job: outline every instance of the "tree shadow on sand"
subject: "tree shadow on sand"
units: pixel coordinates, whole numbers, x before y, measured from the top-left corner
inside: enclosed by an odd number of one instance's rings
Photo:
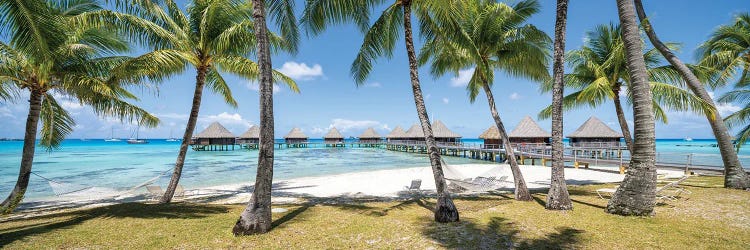
[[[492,217],[486,225],[477,222],[473,220],[465,220],[453,223],[442,223],[430,222],[423,230],[423,234],[445,247],[453,249],[566,249],[574,249],[580,240],[579,235],[585,231],[567,227],[556,228],[554,232],[548,234],[543,237],[532,239],[521,239],[519,236],[519,231],[513,222],[501,217]],[[427,221],[430,218],[422,218]]]
[[[181,219],[191,219],[202,218],[212,214],[227,213],[228,209],[222,206],[218,206],[201,204],[202,205],[184,203],[168,204],[164,205],[158,204],[127,203],[102,207],[40,216],[30,219],[18,218],[10,221],[27,220],[37,220],[41,222],[28,225],[0,229],[0,246],[9,244],[18,240],[22,240],[27,237],[35,235],[42,234],[60,229],[70,228],[91,219],[98,218],[131,218],[154,219],[158,218]]]

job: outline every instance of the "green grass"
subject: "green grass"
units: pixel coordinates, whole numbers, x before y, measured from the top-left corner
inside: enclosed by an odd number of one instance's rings
[[[270,248],[277,249],[300,248],[467,248],[521,248],[632,249],[655,248],[678,249],[714,248],[731,249],[746,249],[750,242],[750,192],[721,188],[721,177],[697,177],[687,180],[684,185],[693,193],[682,196],[680,200],[658,205],[655,217],[624,217],[606,214],[602,211],[607,202],[596,196],[594,190],[611,185],[571,186],[570,190],[574,204],[574,211],[562,212],[545,210],[543,204],[546,199],[544,192],[534,194],[535,202],[516,202],[509,196],[493,195],[470,198],[459,198],[455,200],[461,214],[461,222],[445,224],[433,223],[430,209],[435,201],[429,198],[392,202],[371,202],[340,204],[307,204],[283,206],[290,210],[281,214],[274,214],[274,229],[266,235],[234,237],[230,231],[244,206],[235,204],[230,206],[183,203],[164,205],[133,203],[59,213],[26,219],[19,219],[0,223],[0,245],[9,248],[139,248]]]

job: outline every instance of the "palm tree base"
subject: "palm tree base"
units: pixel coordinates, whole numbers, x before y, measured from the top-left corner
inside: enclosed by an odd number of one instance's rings
[[[253,209],[244,211],[241,216],[236,223],[232,231],[235,236],[262,234],[267,233],[271,228],[271,220],[267,221],[262,218],[270,218],[270,211],[268,211],[269,215],[268,216],[264,216],[265,211],[262,209]]]
[[[459,222],[459,214],[453,202],[449,197],[445,196],[440,196],[442,197],[438,197],[437,203],[436,205],[434,217],[436,222],[444,223],[453,222]]]

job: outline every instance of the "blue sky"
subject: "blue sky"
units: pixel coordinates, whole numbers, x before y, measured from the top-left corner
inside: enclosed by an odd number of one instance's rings
[[[295,94],[281,85],[275,95],[276,138],[280,138],[294,127],[299,127],[311,137],[319,137],[334,125],[346,136],[356,136],[368,127],[373,127],[383,135],[396,126],[407,128],[418,121],[409,83],[408,67],[403,40],[398,41],[394,57],[379,59],[375,64],[369,79],[364,86],[356,87],[348,71],[362,41],[362,34],[351,25],[338,25],[318,36],[312,37],[303,36],[298,55],[281,54],[273,56],[273,67],[296,79],[302,93]],[[662,41],[680,42],[684,46],[678,55],[685,61],[694,62],[694,49],[708,37],[716,26],[730,22],[735,14],[750,11],[750,6],[743,0],[701,1],[650,1],[643,3]],[[428,111],[432,119],[442,120],[446,125],[466,138],[475,138],[492,123],[486,100],[481,94],[472,105],[464,88],[469,75],[433,77],[426,66],[419,71]],[[160,84],[158,95],[147,92],[135,91],[142,97],[138,104],[158,116],[163,121],[157,129],[141,128],[141,137],[166,138],[172,132],[175,137],[181,137],[190,107],[195,79],[194,70],[189,70]],[[240,106],[235,109],[227,105],[216,95],[204,92],[198,127],[198,132],[214,121],[219,121],[236,134],[240,134],[252,124],[258,124],[258,96],[256,83],[224,73]],[[537,83],[510,77],[497,73],[493,88],[500,115],[510,130],[526,115],[534,116],[551,102],[551,95],[539,93]],[[586,0],[570,2],[566,50],[581,47],[585,33],[597,25],[618,21],[615,0],[605,1]],[[70,138],[109,138],[110,129],[114,129],[116,137],[130,137],[135,126],[114,120],[97,117],[87,107],[83,107],[72,101],[64,101],[64,105],[74,116],[78,124]],[[657,138],[712,138],[711,130],[703,117],[689,113],[669,112],[669,124],[657,124]],[[0,137],[22,138],[28,106],[25,99],[0,105]],[[613,106],[608,104],[596,109],[583,108],[565,113],[565,134],[572,132],[591,115],[595,115],[614,128],[618,128]],[[555,12],[555,0],[542,0],[542,11],[529,21],[553,37]],[[738,108],[738,104],[722,104],[719,109],[725,114]],[[551,121],[544,120],[538,123],[548,131]],[[303,1],[297,1],[298,14],[303,7]],[[715,90],[717,96],[729,89]],[[177,1],[185,7],[187,1]]]

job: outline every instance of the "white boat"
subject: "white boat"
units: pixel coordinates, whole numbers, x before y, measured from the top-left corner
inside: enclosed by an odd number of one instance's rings
[[[114,130],[112,127],[111,134],[111,135],[109,139],[106,139],[103,141],[108,142],[120,142],[121,140],[117,138],[114,138]]]
[[[170,138],[165,140],[168,142],[175,142],[180,140],[175,138],[172,135],[172,130],[170,130]]]
[[[139,125],[136,130],[135,134],[135,138],[131,138],[127,140],[127,143],[130,144],[145,144],[149,143],[147,140],[141,139],[138,138],[139,134],[139,131],[140,125]]]
[[[692,141],[694,140],[690,137],[686,137],[685,136],[684,141]]]

